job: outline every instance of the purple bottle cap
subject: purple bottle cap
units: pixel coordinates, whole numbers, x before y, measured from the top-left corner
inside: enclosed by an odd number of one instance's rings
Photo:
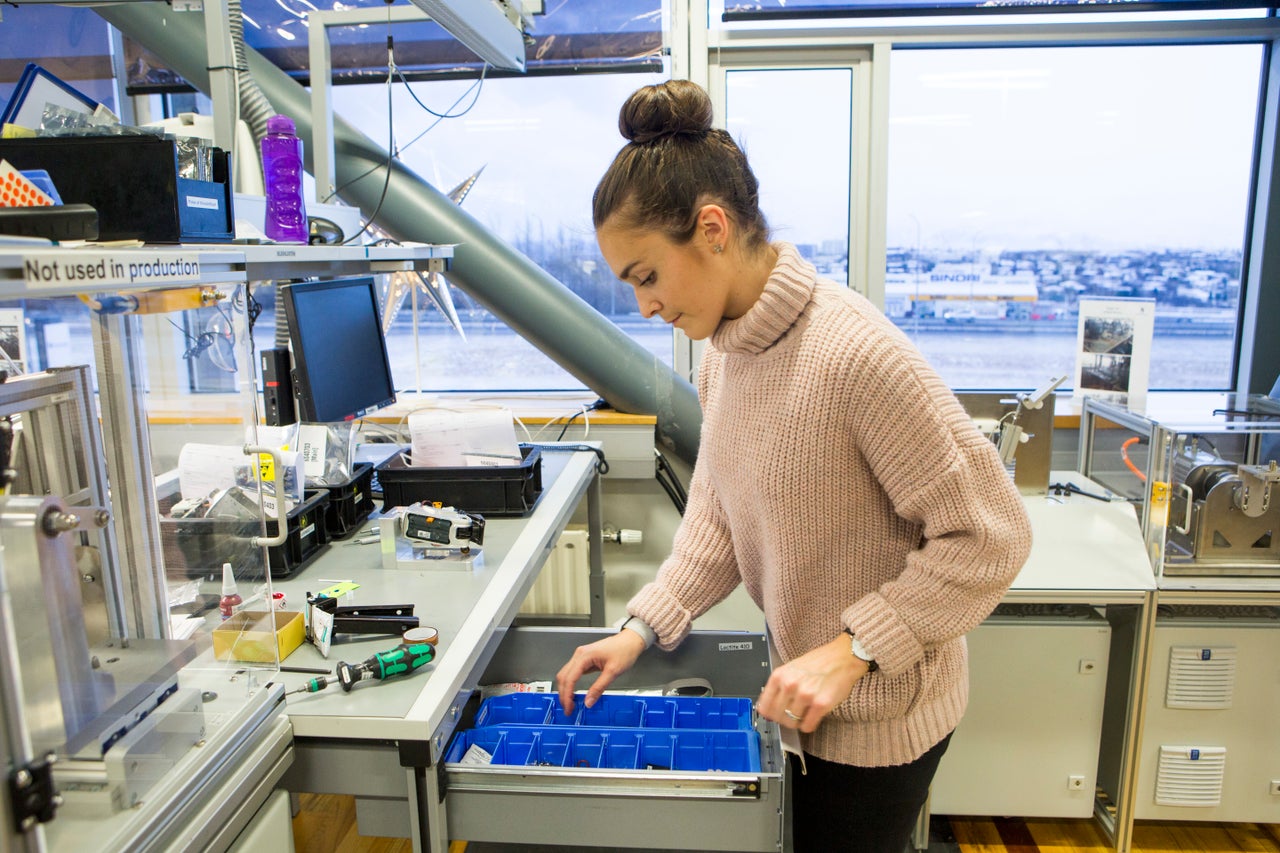
[[[267,129],[268,133],[272,133],[295,134],[295,122],[288,115],[277,114],[270,117],[267,122]]]

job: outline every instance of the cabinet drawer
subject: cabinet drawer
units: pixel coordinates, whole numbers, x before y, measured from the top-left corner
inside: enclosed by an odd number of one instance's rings
[[[681,850],[777,851],[782,844],[785,765],[777,725],[756,717],[752,706],[769,673],[767,643],[761,634],[698,631],[673,653],[649,650],[592,710],[579,706],[566,718],[556,696],[541,694],[512,694],[473,704],[441,756],[449,837],[457,840]],[[550,681],[577,646],[611,633],[593,629],[537,627],[508,630],[477,686]],[[663,697],[660,692],[689,679],[704,679],[712,685],[710,697]]]

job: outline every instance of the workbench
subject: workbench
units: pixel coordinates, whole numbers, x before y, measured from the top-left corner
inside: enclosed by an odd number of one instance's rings
[[[422,624],[437,628],[440,637],[435,660],[409,677],[361,684],[345,694],[336,685],[321,692],[290,695],[287,710],[294,729],[294,764],[281,785],[292,792],[338,793],[356,796],[358,818],[366,834],[411,836],[416,850],[448,849],[436,770],[448,740],[482,672],[514,618],[552,547],[585,496],[593,552],[601,553],[599,513],[600,483],[594,452],[543,452],[543,491],[531,513],[523,518],[486,519],[484,543],[468,572],[424,560],[422,569],[382,569],[378,546],[332,543],[325,554],[297,576],[274,585],[294,603],[340,579],[361,585],[345,604],[411,603]],[[332,668],[340,660],[354,663],[400,642],[398,636],[337,635],[326,661],[311,643],[291,654],[282,665]],[[281,673],[289,691],[303,684],[309,675]]]

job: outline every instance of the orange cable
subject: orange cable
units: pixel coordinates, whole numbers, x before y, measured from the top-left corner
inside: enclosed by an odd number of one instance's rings
[[[1121,453],[1124,463],[1141,481],[1146,482],[1148,477],[1136,466],[1130,458],[1128,452],[1128,448],[1134,444],[1142,440],[1140,436],[1135,436],[1126,440],[1121,446]]]

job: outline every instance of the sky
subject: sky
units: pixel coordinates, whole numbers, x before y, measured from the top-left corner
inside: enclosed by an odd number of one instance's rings
[[[895,51],[892,58],[887,223],[889,246],[974,249],[1237,249],[1242,247],[1262,52],[1259,45],[1066,48]],[[658,75],[610,74],[561,79],[487,79],[475,106],[467,115],[442,122],[402,152],[405,163],[445,191],[482,166],[486,169],[465,205],[508,238],[528,227],[590,235],[590,192],[623,141],[616,129],[617,108],[636,86],[660,79]],[[730,77],[728,125],[748,153],[761,184],[763,208],[779,237],[800,243],[839,239],[846,228],[850,73],[841,69],[798,72],[739,72]],[[386,144],[385,98],[373,86],[336,88],[337,109],[377,141]],[[397,84],[394,107],[397,142],[403,147],[433,120]],[[438,112],[448,107],[469,84],[455,81],[414,85],[417,96]]]

